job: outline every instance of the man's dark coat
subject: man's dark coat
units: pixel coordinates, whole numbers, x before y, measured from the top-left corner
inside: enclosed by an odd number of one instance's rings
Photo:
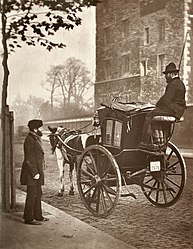
[[[166,89],[164,94],[157,103],[156,106],[157,107],[167,107],[172,113],[175,117],[179,119],[183,114],[186,108],[185,95],[186,91],[185,87],[183,83],[178,76],[171,81],[171,82],[167,84]]]
[[[43,185],[44,183],[44,175],[43,171],[44,163],[44,152],[42,148],[40,138],[32,132],[29,132],[29,133],[26,138],[24,144],[24,161],[22,165],[21,175],[20,179],[21,183],[21,185],[36,185],[38,184]],[[37,180],[33,179],[34,176],[39,173],[41,177]]]

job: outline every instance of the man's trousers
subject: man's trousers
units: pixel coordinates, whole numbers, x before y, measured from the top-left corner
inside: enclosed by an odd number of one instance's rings
[[[41,220],[42,218],[42,211],[41,202],[42,192],[41,185],[27,185],[27,194],[25,204],[24,214],[23,217],[25,221],[30,222],[34,220]]]
[[[163,108],[156,107],[153,111],[151,111],[146,115],[144,124],[143,129],[142,142],[147,143],[147,145],[150,141],[150,137],[153,131],[152,122],[153,117],[158,116],[175,116],[171,113],[173,112],[168,108],[163,107]]]

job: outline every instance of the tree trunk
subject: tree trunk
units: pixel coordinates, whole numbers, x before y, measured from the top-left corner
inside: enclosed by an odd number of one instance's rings
[[[51,104],[50,102],[51,106],[51,117],[50,117],[52,120],[54,112],[53,98],[53,91],[51,91],[51,95],[50,98]]]
[[[3,54],[3,58],[2,63],[4,74],[3,80],[2,93],[2,110],[4,110],[4,109],[7,104],[7,97],[8,79],[9,75],[8,62],[8,51],[7,44],[6,29],[6,25],[7,19],[5,13],[5,2],[6,2],[5,0],[3,1],[2,10],[2,36]]]
[[[6,135],[5,123],[5,119],[7,102],[7,98],[8,80],[9,76],[8,61],[8,50],[7,46],[6,27],[6,21],[7,23],[5,12],[5,8],[6,0],[4,0],[2,3],[2,36],[3,54],[3,58],[2,63],[4,75],[3,73],[2,95],[2,99],[1,114],[1,119],[2,139],[2,172],[4,172],[6,167],[5,156],[6,151],[5,150],[5,138],[7,134]],[[2,208],[5,209],[5,205],[4,190],[5,179],[3,179],[2,180]],[[3,178],[3,174],[2,173],[2,178]]]

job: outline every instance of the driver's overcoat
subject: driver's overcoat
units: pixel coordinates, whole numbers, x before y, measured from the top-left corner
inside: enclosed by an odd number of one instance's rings
[[[167,84],[166,89],[164,95],[160,98],[156,104],[156,107],[161,107],[161,108],[165,107],[169,109],[172,114],[178,119],[182,116],[186,108],[186,104],[185,97],[186,91],[184,83],[181,81],[179,77],[175,77],[171,82]]]

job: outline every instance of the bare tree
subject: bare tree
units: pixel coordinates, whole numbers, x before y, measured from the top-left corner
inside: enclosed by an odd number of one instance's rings
[[[74,102],[79,104],[82,105],[84,104],[84,96],[93,84],[92,80],[91,79],[91,75],[87,68],[86,68],[84,63],[74,58],[69,58],[66,63],[66,65],[68,72],[68,81],[70,86],[71,84],[72,88],[72,97]]]
[[[59,89],[60,85],[58,81],[58,76],[57,78],[58,70],[61,68],[58,66],[56,67],[52,66],[52,67],[46,74],[46,82],[42,82],[42,87],[48,91],[49,93],[50,91],[50,98],[51,112],[51,116],[53,116],[54,104],[54,95],[58,87]]]
[[[53,67],[47,74],[47,81],[49,85],[49,89],[51,90],[52,88],[52,92],[54,95],[56,88],[60,87],[60,91],[62,96],[62,101],[64,106],[69,106],[74,103],[80,105],[78,106],[83,107],[85,102],[84,97],[85,95],[88,91],[93,85],[93,83],[91,79],[91,74],[82,61],[75,58],[68,58],[64,64],[65,65],[61,65]],[[53,99],[53,94],[52,96],[52,101]]]

